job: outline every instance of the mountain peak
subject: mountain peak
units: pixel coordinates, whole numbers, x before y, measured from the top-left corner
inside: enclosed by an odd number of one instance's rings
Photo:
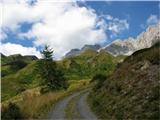
[[[94,51],[101,52],[99,51],[103,50],[115,56],[122,55],[130,55],[134,52],[138,50],[151,47],[152,45],[158,41],[160,41],[160,30],[159,32],[160,25],[160,21],[158,24],[150,26],[144,31],[139,34],[136,38],[130,37],[127,39],[122,40],[120,39],[115,40],[111,43],[105,46],[106,47],[101,47],[101,46],[97,44],[93,45],[85,45],[80,49],[73,49],[68,52],[65,56],[66,57],[76,56],[80,54],[89,49],[96,50]]]
[[[85,45],[80,49],[72,49],[64,56],[66,57],[70,57],[79,55],[81,53],[85,52],[85,51],[90,49],[91,50],[96,51],[101,48],[101,46],[97,44],[93,45]]]
[[[138,50],[151,47],[152,45],[158,41],[160,41],[160,33],[159,29],[160,27],[160,23],[156,24],[158,25],[153,25],[148,27],[146,30],[146,31],[143,32],[134,39],[135,38],[129,37],[128,39],[124,40],[122,40],[118,39],[113,42],[105,47],[103,49],[115,56],[120,55],[130,55],[134,52]]]

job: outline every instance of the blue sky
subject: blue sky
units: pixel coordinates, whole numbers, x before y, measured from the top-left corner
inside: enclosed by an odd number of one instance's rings
[[[95,9],[96,13],[100,15],[101,14],[109,14],[115,17],[122,19],[127,19],[128,22],[130,27],[129,29],[125,31],[121,34],[119,34],[116,38],[124,39],[130,37],[135,37],[140,33],[145,30],[148,26],[146,22],[150,15],[156,15],[158,18],[159,12],[159,6],[158,1],[153,2],[149,1],[148,2],[140,1],[124,1],[122,2],[112,1],[106,4],[107,3],[103,1],[97,2],[95,2],[91,1],[93,2],[87,2],[86,5],[91,7],[91,8]],[[110,41],[115,40],[115,38],[114,38]],[[145,25],[144,26],[144,27],[141,26]]]
[[[46,44],[50,45],[54,49],[56,58],[60,58],[67,52],[71,49],[76,48],[80,48],[86,44],[98,44],[105,45],[117,39],[126,39],[129,37],[135,37],[145,30],[148,26],[156,24],[159,20],[159,15],[160,3],[157,1],[152,2],[152,1],[145,2],[141,1],[133,2],[129,1],[125,2],[105,1],[97,1],[77,2],[73,3],[69,2],[65,3],[66,2],[59,3],[55,2],[45,3],[38,0],[32,5],[27,2],[22,0],[18,2],[15,0],[12,2],[7,2],[1,3],[0,7],[3,7],[2,12],[2,23],[0,33],[1,31],[1,52],[7,55],[21,53],[19,54],[26,55],[28,54],[33,55],[40,57],[39,50]]]

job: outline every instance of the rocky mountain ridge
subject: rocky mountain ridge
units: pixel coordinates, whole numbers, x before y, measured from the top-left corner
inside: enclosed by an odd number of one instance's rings
[[[80,54],[89,49],[97,51],[97,50],[101,48],[101,46],[97,44],[93,45],[85,45],[80,49],[71,49],[65,56],[65,57],[69,57],[76,56]]]
[[[143,32],[134,39],[135,38],[129,37],[128,39],[124,40],[122,40],[118,39],[113,42],[105,47],[101,48],[115,56],[120,55],[130,55],[134,52],[138,50],[151,47],[154,43],[158,42],[160,37],[160,23],[156,24],[158,25],[150,26],[148,27],[145,32]]]
[[[130,37],[127,39],[123,40],[119,39],[115,40],[110,44],[105,46],[106,47],[101,47],[101,46],[97,44],[95,45],[86,45],[80,49],[73,49],[68,52],[65,56],[65,57],[69,57],[76,56],[80,54],[85,51],[85,50],[90,49],[94,50],[98,52],[102,50],[103,50],[115,56],[122,55],[130,55],[136,51],[142,49],[151,47],[152,45],[160,40],[160,21],[158,24],[150,26],[143,32],[139,34],[136,38]]]

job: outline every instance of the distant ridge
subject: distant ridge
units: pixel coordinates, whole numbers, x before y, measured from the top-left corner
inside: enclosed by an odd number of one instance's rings
[[[97,44],[93,45],[85,45],[80,49],[72,49],[64,56],[67,57],[71,57],[76,56],[84,52],[89,49],[97,51],[97,50],[101,48],[101,46]]]
[[[103,48],[101,48],[115,56],[120,55],[130,55],[134,52],[138,50],[151,47],[153,44],[160,40],[160,23],[156,24],[158,25],[151,26],[147,28],[145,32],[143,32],[134,39],[135,38],[129,37],[128,39],[124,40],[122,40],[118,39],[113,42],[105,47]]]
[[[135,39],[131,37],[128,37],[130,38],[124,40],[118,39],[114,41],[110,44],[105,46],[106,47],[100,47],[102,46],[95,44],[97,45],[85,45],[80,49],[73,49],[68,52],[65,56],[65,57],[69,57],[76,56],[80,54],[85,51],[85,50],[90,49],[94,50],[98,52],[102,50],[103,50],[115,56],[124,55],[130,55],[136,51],[142,49],[151,47],[153,44],[160,40],[160,23],[158,23],[158,24],[150,26],[143,32],[138,35]]]
[[[11,63],[17,61],[22,61],[27,63],[31,62],[35,60],[39,60],[38,59],[36,56],[32,55],[27,55],[23,56],[20,54],[15,54],[7,56],[6,56],[1,53],[1,61],[2,65],[10,64]]]

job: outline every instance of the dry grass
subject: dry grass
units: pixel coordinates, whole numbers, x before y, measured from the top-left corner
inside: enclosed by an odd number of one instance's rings
[[[49,110],[50,106],[52,106],[52,104],[53,104],[59,99],[65,95],[67,93],[64,91],[54,91],[56,92],[51,92],[38,96],[25,96],[24,100],[18,103],[18,104],[20,107],[22,111],[25,115],[26,118],[38,118],[45,117],[46,112]]]
[[[18,105],[25,116],[25,118],[30,119],[42,119],[46,118],[47,115],[49,111],[54,104],[56,102],[63,97],[64,97],[76,91],[78,91],[84,89],[86,87],[88,87],[89,81],[90,80],[71,80],[73,81],[69,81],[69,87],[66,91],[64,90],[55,91],[49,92],[45,94],[40,94],[40,87],[38,88],[31,89],[26,91],[19,95],[9,100],[2,103],[4,107],[5,106],[10,102],[13,102],[17,104]]]

